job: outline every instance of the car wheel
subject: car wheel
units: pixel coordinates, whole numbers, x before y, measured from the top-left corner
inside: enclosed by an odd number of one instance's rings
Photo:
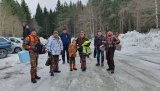
[[[8,53],[9,52],[5,49],[0,49],[0,58],[4,58],[7,57]]]
[[[18,52],[22,51],[22,49],[18,47],[14,49],[14,53],[18,53]]]

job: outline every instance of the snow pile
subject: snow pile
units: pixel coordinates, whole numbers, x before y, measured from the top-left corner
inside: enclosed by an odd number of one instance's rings
[[[145,48],[150,48],[154,50],[160,50],[160,31],[155,30],[151,30],[149,33],[145,34],[140,33],[136,31],[131,31],[125,34],[121,34],[119,38],[120,38],[121,42],[121,44],[124,46],[122,47],[129,46],[137,46]]]

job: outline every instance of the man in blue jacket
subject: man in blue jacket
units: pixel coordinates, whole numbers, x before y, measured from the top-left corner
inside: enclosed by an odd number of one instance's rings
[[[66,27],[65,29],[64,27],[63,32],[60,36],[63,43],[63,49],[62,56],[63,64],[65,64],[65,51],[67,54],[67,61],[69,64],[69,52],[68,51],[69,45],[71,42],[71,37],[69,33],[68,34]]]

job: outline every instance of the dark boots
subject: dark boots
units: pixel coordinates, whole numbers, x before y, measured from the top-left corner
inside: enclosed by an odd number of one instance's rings
[[[36,76],[35,75],[35,79],[40,80],[41,78],[42,77]]]
[[[36,79],[34,78],[32,78],[31,81],[33,83],[37,83]]]
[[[55,73],[51,72],[51,76],[54,76],[54,74]]]

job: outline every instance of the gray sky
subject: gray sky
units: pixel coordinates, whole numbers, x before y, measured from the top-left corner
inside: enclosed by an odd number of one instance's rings
[[[38,2],[39,4],[40,2],[41,7],[45,8],[44,7],[46,6],[49,11],[50,9],[54,10],[56,6],[58,0],[25,0],[28,5],[31,12],[32,16],[35,15]],[[70,1],[74,2],[77,2],[78,0],[60,0],[62,4],[63,3],[66,1],[68,4]],[[86,4],[88,0],[81,0],[83,4]],[[16,0],[19,2],[21,2],[21,0]]]

